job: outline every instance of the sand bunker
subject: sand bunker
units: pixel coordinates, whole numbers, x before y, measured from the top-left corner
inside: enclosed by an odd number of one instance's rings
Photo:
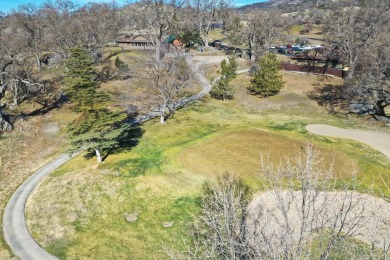
[[[302,208],[303,199],[301,191],[291,191],[285,190],[265,192],[255,197],[248,207],[248,214],[247,224],[249,237],[253,242],[260,246],[265,243],[265,238],[272,241],[273,245],[281,250],[287,245],[293,246],[297,244],[300,237],[306,237],[318,228],[332,229],[337,230],[341,228],[345,234],[365,242],[376,246],[382,248],[390,243],[390,204],[384,200],[376,197],[351,191],[341,192],[323,192],[317,193],[309,191],[305,197],[307,205],[303,213]]]

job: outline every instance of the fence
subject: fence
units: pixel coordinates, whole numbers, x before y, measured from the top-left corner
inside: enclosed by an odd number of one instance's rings
[[[338,77],[343,77],[343,71],[329,68],[320,67],[303,65],[291,64],[282,63],[281,66],[281,67],[283,70],[292,71],[302,72],[318,74],[323,74],[332,75]]]

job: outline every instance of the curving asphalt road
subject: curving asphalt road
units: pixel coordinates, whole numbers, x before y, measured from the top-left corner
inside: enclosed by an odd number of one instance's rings
[[[5,209],[3,219],[3,229],[5,240],[16,256],[23,260],[43,260],[58,259],[51,255],[39,246],[32,237],[26,225],[25,216],[25,205],[31,193],[34,189],[42,180],[46,176],[61,165],[73,157],[66,154],[62,154],[41,168],[32,175],[18,188],[9,201]]]

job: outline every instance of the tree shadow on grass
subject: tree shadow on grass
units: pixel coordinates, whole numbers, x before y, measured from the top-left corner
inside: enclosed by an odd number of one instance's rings
[[[30,99],[41,106],[41,107],[30,112],[26,113],[22,113],[22,117],[28,117],[41,116],[46,114],[53,110],[61,107],[65,103],[69,101],[68,97],[61,91],[58,88],[54,82],[50,80],[45,80],[41,82],[45,87],[45,91],[37,94]]]
[[[102,162],[104,162],[106,158],[110,155],[115,154],[117,154],[128,151],[135,147],[138,143],[144,132],[145,131],[139,127],[141,126],[137,125],[131,125],[126,121],[122,123],[125,124],[129,124],[128,130],[116,140],[116,142],[111,148],[107,149],[101,149],[100,151],[102,155]],[[85,155],[84,154],[84,158],[89,159],[94,157],[95,155],[95,149],[88,149]]]
[[[115,163],[114,169],[120,172],[124,172],[127,177],[137,177],[145,174],[149,171],[153,171],[163,173],[160,167],[164,161],[164,159],[162,156],[162,151],[156,150],[148,151],[148,153],[142,155],[135,158],[131,158],[125,159]]]
[[[310,99],[316,101],[319,105],[324,107],[332,113],[342,113],[346,112],[346,110],[348,103],[344,96],[345,86],[338,85],[327,84],[323,86],[317,84],[314,89],[307,94]]]
[[[51,103],[42,103],[36,102],[38,103],[43,106],[31,112],[26,114],[22,114],[22,116],[31,117],[41,115],[41,116],[46,114],[53,110],[58,108],[61,107],[61,106],[65,99],[61,99],[55,101]]]
[[[141,127],[137,125],[135,126],[131,126],[126,134],[126,135],[121,136],[118,141],[118,146],[111,149],[103,156],[102,161],[103,161],[111,154],[116,154],[128,151],[135,147],[139,142],[139,140],[142,136],[144,132],[144,130],[140,128]]]

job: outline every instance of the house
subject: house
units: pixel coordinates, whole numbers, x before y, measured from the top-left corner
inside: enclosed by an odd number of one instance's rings
[[[124,50],[131,49],[146,49],[153,48],[154,46],[154,42],[155,36],[151,34],[139,34],[135,35],[131,34],[132,35],[125,35],[117,39],[116,42],[117,43],[120,48],[121,46]]]

